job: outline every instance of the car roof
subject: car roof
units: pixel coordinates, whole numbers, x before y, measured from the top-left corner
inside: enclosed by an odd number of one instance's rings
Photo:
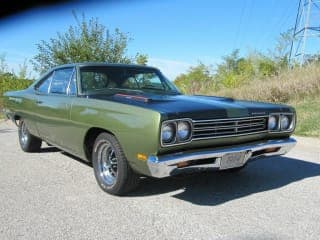
[[[55,67],[50,70],[54,70],[68,67],[121,67],[140,68],[153,69],[158,70],[157,68],[149,66],[136,64],[127,64],[115,63],[97,62],[83,62],[81,63],[73,63],[61,65]]]

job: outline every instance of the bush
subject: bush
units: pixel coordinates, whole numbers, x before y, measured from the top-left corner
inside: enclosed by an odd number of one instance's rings
[[[215,83],[211,73],[212,70],[210,66],[207,66],[202,63],[199,63],[198,65],[194,67],[190,67],[186,74],[182,74],[177,77],[174,82],[181,91],[188,94],[196,94],[196,93],[205,91],[205,89],[211,88],[215,89],[214,83],[215,85]]]
[[[218,95],[250,100],[254,100],[272,102],[281,102],[286,103],[290,101],[302,98],[306,96],[320,94],[320,66],[317,62],[300,68],[288,69],[284,70],[277,75],[269,78],[261,79],[254,79],[246,84],[234,89],[222,89],[217,92],[211,92],[211,94]]]
[[[6,91],[19,90],[27,88],[33,81],[26,79],[20,79],[18,78],[14,75],[10,73],[3,73],[5,74],[0,74],[0,109],[2,109],[3,105],[3,100],[2,102],[3,95]]]

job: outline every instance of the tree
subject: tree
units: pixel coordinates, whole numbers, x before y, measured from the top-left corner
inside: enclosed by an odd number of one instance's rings
[[[148,60],[148,56],[147,55],[139,54],[139,52],[136,56],[136,63],[142,65],[147,65]]]
[[[0,74],[4,74],[4,73],[8,72],[8,65],[6,63],[6,55],[7,54],[4,53],[0,54]]]
[[[178,87],[180,90],[186,93],[194,94],[202,90],[203,91],[207,88],[209,87],[214,88],[213,84],[214,84],[211,66],[207,66],[204,64],[200,62],[199,64],[195,66],[188,69],[187,73],[177,76],[174,82]]]
[[[16,76],[20,79],[25,79],[29,78],[30,80],[31,76],[30,78],[30,74],[28,74],[28,69],[27,60],[26,58],[22,64],[19,64],[19,68],[17,73]]]
[[[214,77],[221,87],[222,86],[228,88],[232,88],[236,87],[240,85],[246,81],[254,75],[254,70],[251,58],[239,57],[239,49],[234,49],[230,54],[223,57],[223,61],[217,65],[216,73]]]
[[[275,47],[273,51],[272,50],[270,56],[273,56],[274,60],[276,63],[278,69],[277,70],[279,71],[284,68],[287,68],[289,65],[289,58],[291,43],[298,40],[293,36],[293,33],[294,29],[290,28],[292,29],[289,29],[285,32],[280,33],[280,35],[277,39]]]
[[[76,22],[76,26],[70,26],[65,33],[58,32],[56,37],[52,38],[48,41],[43,40],[37,44],[38,53],[31,62],[33,65],[35,71],[42,73],[53,67],[58,65],[76,62],[97,62],[120,63],[133,63],[136,61],[141,61],[145,64],[147,61],[147,56],[137,53],[134,59],[126,54],[128,43],[131,39],[127,34],[122,32],[118,29],[115,29],[112,33],[103,25],[99,23],[98,18],[91,18],[88,22],[83,13],[81,22],[75,13],[73,13]]]

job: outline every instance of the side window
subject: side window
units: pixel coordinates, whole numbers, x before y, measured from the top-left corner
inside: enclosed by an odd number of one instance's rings
[[[64,68],[66,69],[55,70],[50,89],[50,93],[61,94],[66,94],[68,85],[72,74],[73,72],[73,68]]]
[[[70,81],[68,90],[68,94],[72,96],[75,96],[77,92],[76,79],[76,73],[74,70],[72,77]]]
[[[43,80],[42,80],[38,86],[36,86],[36,88],[38,92],[47,94],[49,90],[49,88],[53,75],[53,73],[52,73],[48,76]]]

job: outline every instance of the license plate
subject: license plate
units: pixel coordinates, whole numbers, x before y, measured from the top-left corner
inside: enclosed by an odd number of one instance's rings
[[[234,153],[229,153],[224,155],[221,159],[220,165],[220,169],[227,169],[239,167],[243,166],[245,164],[245,160],[246,152],[238,152]]]

